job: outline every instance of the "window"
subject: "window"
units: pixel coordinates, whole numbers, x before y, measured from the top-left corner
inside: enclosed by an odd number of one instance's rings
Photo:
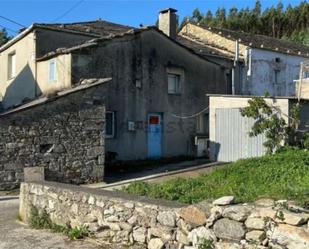
[[[275,80],[275,84],[280,84],[281,78],[280,80],[281,75],[281,71],[277,69],[274,70]]]
[[[48,73],[49,81],[55,81],[56,79],[56,63],[55,59],[53,59],[49,61],[48,68]]]
[[[12,79],[13,78],[16,76],[16,56],[15,52],[8,54],[8,79]]]
[[[113,138],[115,135],[115,112],[109,111],[107,111],[106,114],[106,138]]]
[[[204,114],[197,116],[197,133],[207,135],[209,135],[209,114],[207,113],[205,114]]]
[[[168,73],[168,93],[171,94],[180,94],[180,75]]]

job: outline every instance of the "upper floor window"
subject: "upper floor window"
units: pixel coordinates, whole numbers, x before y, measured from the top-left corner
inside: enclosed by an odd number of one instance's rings
[[[51,59],[50,61],[49,59],[48,68],[48,75],[49,81],[55,81],[56,79],[56,61],[55,59]]]
[[[11,79],[15,77],[16,75],[16,54],[15,52],[8,54],[8,79]]]
[[[181,93],[180,89],[181,85],[180,87],[180,82],[181,76],[177,74],[169,73],[168,74],[168,93],[171,94],[179,94]]]
[[[274,72],[275,84],[280,84],[281,82],[281,71],[277,69],[275,69]]]

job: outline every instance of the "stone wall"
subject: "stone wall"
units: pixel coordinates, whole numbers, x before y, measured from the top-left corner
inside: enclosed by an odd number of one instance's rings
[[[45,209],[53,222],[59,225],[73,227],[87,226],[89,230],[98,241],[120,243],[128,245],[137,244],[150,249],[173,248],[195,249],[206,239],[210,242],[209,247],[202,248],[231,249],[249,248],[304,249],[309,248],[309,235],[308,224],[309,210],[305,210],[286,201],[275,201],[267,199],[261,200],[251,204],[233,204],[234,197],[224,197],[212,202],[203,202],[193,206],[181,205],[177,203],[132,196],[125,193],[83,188],[69,185],[47,182],[43,183],[22,183],[21,192],[20,215],[25,222],[29,221],[30,211],[33,206],[41,212]]]
[[[100,94],[100,86],[96,86],[84,90],[71,93],[61,97],[51,97],[39,104],[36,104],[31,107],[9,113],[0,116],[0,190],[16,188],[23,179],[23,171],[24,167],[29,167],[40,166],[45,168],[45,173],[46,179],[77,184],[102,179],[104,174],[104,135],[105,109],[102,98],[98,99],[96,95]]]

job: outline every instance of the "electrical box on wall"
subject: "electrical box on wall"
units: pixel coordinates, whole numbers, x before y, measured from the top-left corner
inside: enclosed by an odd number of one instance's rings
[[[131,121],[128,121],[128,131],[135,131],[135,122]]]
[[[141,80],[137,80],[136,79],[135,84],[137,88],[141,88],[142,86]]]

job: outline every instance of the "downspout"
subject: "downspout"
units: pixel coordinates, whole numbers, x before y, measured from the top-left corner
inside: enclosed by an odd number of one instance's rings
[[[34,89],[34,94],[36,98],[38,95],[38,91],[37,74],[37,64],[36,57],[37,59],[36,42],[37,40],[36,35],[37,31],[35,29],[33,32],[33,38],[34,46],[33,53],[32,57],[33,56],[32,60],[34,61],[34,80],[35,84]]]
[[[235,95],[235,89],[236,73],[236,68],[238,63],[239,57],[239,43],[237,39],[235,42],[235,55],[233,63],[232,72],[232,95]]]

